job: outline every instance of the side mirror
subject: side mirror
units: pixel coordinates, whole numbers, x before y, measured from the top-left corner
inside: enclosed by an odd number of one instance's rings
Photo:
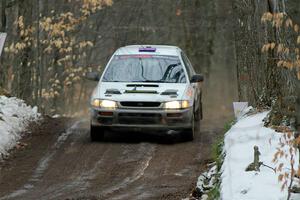
[[[193,83],[203,82],[204,80],[204,79],[203,75],[199,74],[195,74],[197,75],[193,75],[191,78],[190,82]]]
[[[98,72],[88,72],[86,75],[86,79],[93,81],[99,81],[100,80],[100,76],[99,76]]]

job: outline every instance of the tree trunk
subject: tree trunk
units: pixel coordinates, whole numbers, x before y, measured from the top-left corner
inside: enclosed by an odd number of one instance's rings
[[[29,64],[30,59],[32,56],[32,47],[28,47],[22,52],[24,52],[21,56],[21,64],[19,70],[19,84],[18,89],[19,87],[18,96],[21,98],[27,101],[28,103],[32,103],[32,81],[31,83],[32,77],[32,66],[31,68],[32,63]],[[19,12],[18,16],[22,16],[24,17],[24,21],[25,27],[32,21],[32,3],[29,2],[31,1],[19,0],[18,2]],[[21,41],[25,39],[22,35],[20,38]]]
[[[296,118],[297,130],[300,134],[300,81],[298,81],[297,86],[297,92],[296,96],[297,95],[296,110]]]
[[[6,28],[6,0],[1,0],[1,28],[0,32],[5,32]]]

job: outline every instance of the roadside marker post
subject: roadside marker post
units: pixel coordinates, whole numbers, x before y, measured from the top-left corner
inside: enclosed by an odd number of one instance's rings
[[[234,113],[237,120],[239,120],[245,113],[245,111],[248,107],[248,102],[233,102]]]
[[[1,57],[4,45],[7,35],[7,33],[0,33],[0,55]]]

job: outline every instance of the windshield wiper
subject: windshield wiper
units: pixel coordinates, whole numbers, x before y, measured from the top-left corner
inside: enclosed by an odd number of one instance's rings
[[[103,79],[103,82],[120,82],[122,81],[114,80]]]
[[[164,81],[160,80],[141,80],[137,81],[128,81],[131,82],[139,82],[143,83],[143,82],[156,83],[154,82],[160,83],[164,83]]]
[[[175,83],[171,81],[159,80],[144,80],[139,82],[143,82],[156,83]],[[133,82],[134,82],[134,81],[133,80]]]
[[[158,83],[164,83],[166,81],[160,80],[145,80],[142,82],[148,82],[153,83],[157,82]]]
[[[143,80],[145,81],[140,81],[142,82],[155,83],[173,83],[175,82],[161,80]]]

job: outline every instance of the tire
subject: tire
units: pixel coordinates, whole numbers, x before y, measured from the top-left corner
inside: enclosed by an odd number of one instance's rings
[[[198,109],[196,110],[194,116],[195,114],[195,121],[198,122],[202,119],[202,103],[200,103],[200,105]]]
[[[200,120],[204,119],[203,118],[203,111],[202,100],[200,103]]]
[[[195,125],[195,120],[194,115],[193,113],[192,122],[192,127],[184,130],[182,134],[182,136],[185,142],[186,141],[193,141],[195,136],[195,130],[196,126]]]
[[[104,136],[104,129],[102,127],[94,126],[91,125],[90,128],[90,138],[92,142],[94,141],[98,141],[103,140]]]

